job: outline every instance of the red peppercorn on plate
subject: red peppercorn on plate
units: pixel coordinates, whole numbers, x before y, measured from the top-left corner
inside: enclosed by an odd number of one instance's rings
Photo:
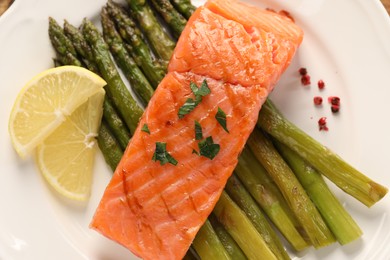
[[[390,110],[388,80],[390,68],[390,19],[378,1],[323,1],[277,0],[251,1],[242,1],[262,8],[268,8],[292,17],[304,33],[304,38],[289,66],[269,96],[283,115],[317,140],[328,147],[369,177],[386,187],[390,187],[389,168],[388,162],[390,142],[388,114]],[[86,202],[69,201],[56,194],[44,181],[30,157],[22,161],[13,150],[7,127],[8,120],[13,102],[23,85],[34,75],[53,66],[52,59],[55,55],[47,33],[49,15],[61,23],[65,19],[78,26],[85,16],[98,25],[100,21],[100,11],[107,1],[54,1],[42,0],[36,1],[18,0],[0,18],[0,118],[2,122],[0,126],[0,160],[2,167],[0,178],[0,205],[2,209],[0,216],[0,259],[139,259],[126,248],[108,239],[89,227],[104,191],[113,174],[99,152],[95,162],[91,199]],[[343,246],[336,243],[320,249],[309,248],[301,252],[296,252],[287,246],[288,255],[293,259],[390,259],[390,225],[390,198],[386,196],[372,207],[368,208],[327,181],[332,190],[364,232],[360,239]],[[186,64],[177,64],[175,71],[185,68]],[[203,5],[206,1],[191,1],[197,6]],[[194,78],[199,88],[203,80]],[[161,165],[157,155],[153,163]],[[148,124],[149,131],[153,133],[153,124]],[[173,158],[179,161],[180,157],[172,153]],[[214,82],[210,82],[211,91],[215,87]],[[170,151],[171,147],[167,142],[166,150]],[[174,167],[170,162],[164,166]],[[223,112],[229,111],[222,107]]]

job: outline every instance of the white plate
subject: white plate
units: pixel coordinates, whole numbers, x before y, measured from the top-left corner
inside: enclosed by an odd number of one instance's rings
[[[390,104],[389,76],[390,70],[390,24],[388,15],[379,1],[355,0],[344,1],[328,0],[305,0],[247,1],[262,6],[289,10],[305,32],[305,39],[294,60],[272,96],[285,115],[314,137],[330,147],[353,165],[377,181],[390,188],[389,170],[390,148],[389,120]],[[65,201],[50,190],[36,169],[32,159],[21,161],[12,149],[7,129],[8,118],[12,105],[19,90],[33,75],[52,66],[53,51],[47,35],[48,15],[61,22],[65,18],[77,26],[85,16],[98,22],[98,13],[106,0],[62,1],[36,0],[17,0],[0,19],[0,145],[0,164],[2,168],[0,178],[0,259],[133,259],[130,252],[87,228],[94,211],[111,174],[99,153],[96,163],[92,198],[86,205],[78,205]],[[389,195],[370,210],[332,186],[332,188],[364,231],[363,237],[354,243],[342,247],[336,244],[317,251],[311,249],[303,253],[291,254],[296,259],[390,259],[390,225],[389,216],[390,210]],[[326,96],[337,95],[341,97],[341,112],[333,116],[326,101],[322,108],[315,108],[311,98],[316,95]],[[312,87],[301,87],[297,71],[300,66],[307,67],[312,78]],[[318,132],[317,119],[327,115],[329,132]],[[320,92],[315,84],[320,78],[326,82],[326,89]],[[204,1],[194,1],[198,5]]]

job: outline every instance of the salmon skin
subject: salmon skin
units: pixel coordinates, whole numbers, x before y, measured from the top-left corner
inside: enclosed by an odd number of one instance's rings
[[[185,254],[199,229],[213,209],[237,163],[237,159],[256,123],[260,108],[282,73],[286,69],[302,40],[303,35],[302,30],[286,17],[232,0],[210,0],[203,6],[198,8],[189,20],[179,40],[169,64],[168,73],[159,85],[141,119],[138,127],[101,199],[90,226],[107,237],[121,244],[143,259],[181,259]],[[203,155],[200,143],[205,143],[214,152],[212,156]],[[188,105],[193,100],[191,109],[180,116],[180,111]],[[206,84],[209,91],[200,96],[201,86]],[[200,127],[200,139],[197,135]]]

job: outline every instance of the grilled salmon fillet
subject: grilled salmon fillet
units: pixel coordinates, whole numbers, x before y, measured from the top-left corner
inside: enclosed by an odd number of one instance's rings
[[[256,123],[260,108],[282,73],[287,68],[303,37],[302,30],[288,18],[233,0],[210,0],[192,15],[179,40],[169,64],[168,73],[156,90],[139,123],[138,127],[101,199],[90,226],[107,237],[121,244],[143,259],[181,259],[185,254],[199,229],[213,209],[237,163],[237,159]],[[213,154],[202,153],[201,143],[212,140],[206,146]],[[200,96],[194,86],[200,91],[202,84],[207,86],[209,93]],[[188,104],[192,104],[191,109],[183,115],[179,111]],[[201,138],[196,138],[199,131],[195,125],[201,128]],[[163,151],[156,147],[164,143]]]

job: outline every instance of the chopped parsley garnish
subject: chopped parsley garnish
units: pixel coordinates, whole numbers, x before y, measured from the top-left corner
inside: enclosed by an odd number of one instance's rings
[[[180,119],[184,117],[184,116],[188,114],[193,110],[194,110],[197,104],[194,99],[190,98],[189,97],[183,105],[179,110],[178,115]]]
[[[211,92],[209,88],[206,80],[204,80],[199,88],[198,87],[194,82],[190,82],[190,87],[192,91],[195,96],[195,99],[191,98],[188,98],[181,108],[179,108],[178,115],[180,119],[191,112],[193,110],[194,110],[197,105],[202,101],[202,97],[206,96],[207,95]]]
[[[220,146],[219,144],[215,144],[211,136],[210,136],[205,139],[199,142],[198,144],[199,150],[199,154],[212,160],[219,152],[220,150]]]
[[[167,152],[166,147],[166,143],[162,142],[156,142],[156,149],[154,154],[152,158],[153,161],[160,161],[160,165],[163,165],[167,163],[171,163],[171,164],[176,166],[178,162]]]
[[[141,131],[148,133],[149,135],[150,133],[150,131],[147,124],[146,123],[142,126]]]
[[[211,93],[211,90],[209,88],[206,80],[204,80],[199,88],[198,87],[194,82],[192,82],[190,83],[190,87],[195,96],[199,96],[203,97]]]
[[[223,128],[228,134],[229,132],[227,128],[226,117],[226,113],[219,107],[218,106],[218,111],[215,117],[218,122]]]
[[[195,121],[195,138],[196,140],[200,140],[203,139],[202,127],[198,121]]]
[[[200,155],[199,152],[194,149],[192,150],[192,154]]]

